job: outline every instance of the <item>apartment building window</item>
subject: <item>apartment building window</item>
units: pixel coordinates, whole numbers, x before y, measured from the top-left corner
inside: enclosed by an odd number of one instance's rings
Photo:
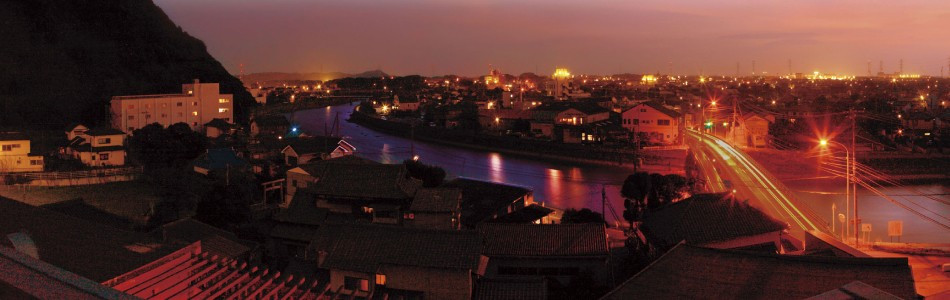
[[[12,146],[14,145],[2,145],[1,147],[0,145],[0,150],[5,151],[12,151],[13,147]]]
[[[161,106],[162,108],[166,108],[167,107],[167,103],[162,103]]]
[[[664,126],[669,126],[670,124],[670,120],[659,119],[658,121],[657,119],[657,125]]]
[[[145,119],[150,119],[151,117],[151,115],[150,114],[146,114],[145,117]]]
[[[167,116],[167,114],[163,113],[159,116],[162,118],[166,118]]]
[[[134,120],[134,115],[129,115],[128,118],[128,120]]]
[[[111,138],[99,138],[98,141],[99,144],[107,144],[111,143]]]
[[[109,160],[109,154],[107,153],[103,153],[105,154],[99,154],[99,160]]]
[[[197,111],[193,111],[192,114],[193,116],[197,116],[198,114],[198,112]]]
[[[176,106],[179,107],[183,106],[183,102],[177,102]]]
[[[197,106],[198,104],[197,100],[196,102],[195,100],[193,103],[193,106]]]
[[[639,125],[639,119],[633,119],[632,122],[633,120],[633,125]]]
[[[38,165],[42,165],[42,160],[30,160],[30,165],[34,166]]]
[[[134,105],[129,105],[128,109],[129,108],[130,109],[134,109]]]
[[[197,127],[198,125],[198,123],[197,122],[193,122],[192,125],[193,127]]]
[[[228,99],[224,98],[220,98],[219,101],[219,103],[228,103],[231,101]]]
[[[12,144],[12,148],[17,149],[15,148],[19,148],[22,146],[19,144]]]
[[[224,113],[228,112],[228,109],[226,108],[219,108],[219,113]]]

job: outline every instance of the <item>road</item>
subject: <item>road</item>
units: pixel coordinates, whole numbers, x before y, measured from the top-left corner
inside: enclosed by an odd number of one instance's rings
[[[811,230],[830,232],[826,221],[821,218],[805,204],[796,199],[795,194],[764,168],[743,152],[737,149],[722,139],[709,134],[686,130],[686,141],[697,157],[697,161],[702,171],[702,176],[710,192],[734,192],[737,199],[748,200],[749,204],[764,211],[770,216],[788,223],[793,234]]]

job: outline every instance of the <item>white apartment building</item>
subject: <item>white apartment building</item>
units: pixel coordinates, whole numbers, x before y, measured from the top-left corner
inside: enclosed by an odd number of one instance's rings
[[[233,124],[233,94],[220,94],[219,83],[201,83],[196,79],[193,84],[183,84],[181,94],[173,94],[117,96],[112,98],[110,105],[112,127],[130,134],[135,130],[153,123],[158,123],[166,127],[181,122],[188,124],[193,130],[201,131],[203,126],[214,118],[218,118]]]

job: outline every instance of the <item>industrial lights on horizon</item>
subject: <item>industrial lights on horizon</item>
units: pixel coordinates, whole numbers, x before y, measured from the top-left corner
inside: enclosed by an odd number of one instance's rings
[[[556,68],[555,72],[552,77],[556,79],[563,79],[570,78],[571,76],[570,72],[565,68]]]

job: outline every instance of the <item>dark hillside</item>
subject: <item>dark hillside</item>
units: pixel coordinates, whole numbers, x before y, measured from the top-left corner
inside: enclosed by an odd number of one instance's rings
[[[0,127],[58,128],[67,123],[76,121],[105,125],[108,119],[108,100],[115,95],[170,93],[180,92],[181,84],[190,82],[197,78],[204,82],[220,82],[222,92],[234,94],[236,120],[244,120],[248,109],[254,102],[238,80],[227,72],[219,62],[209,55],[203,42],[189,35],[171,21],[163,11],[149,0],[30,0],[20,1],[0,0],[0,108]]]

